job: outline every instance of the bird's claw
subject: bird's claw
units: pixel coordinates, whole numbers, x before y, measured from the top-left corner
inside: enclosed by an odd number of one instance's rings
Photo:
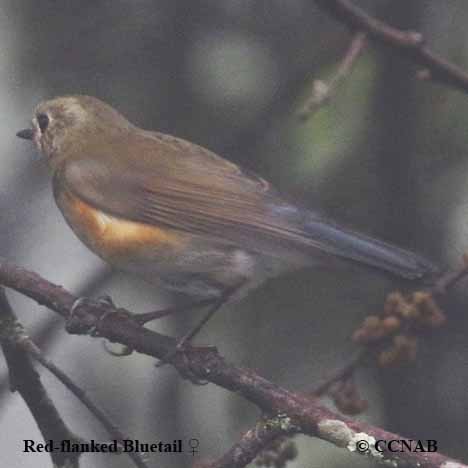
[[[106,306],[111,306],[109,307],[117,308],[115,305],[115,304],[110,296],[106,294],[103,295],[98,297],[96,300],[99,304]]]
[[[66,320],[66,329],[71,333],[87,333],[91,335],[95,332],[96,325],[90,326],[85,326],[78,318],[76,313],[79,308],[85,305],[90,302],[90,299],[86,297],[78,297],[73,303],[70,309],[69,315]]]
[[[67,319],[67,323],[66,327],[69,331],[75,329],[75,318],[77,309],[82,306],[88,303],[95,306],[96,301],[100,305],[107,307],[111,307],[115,309],[116,307],[110,296],[105,295],[98,297],[94,302],[92,299],[85,297],[80,297],[75,300],[70,310],[69,315]],[[92,326],[88,327],[86,331],[89,335],[94,337],[99,335],[98,328],[99,330],[99,324],[107,317],[116,312],[112,310],[108,310],[101,315]]]
[[[121,349],[120,351],[116,351],[111,348],[108,343],[108,341],[104,340],[103,342],[103,346],[106,352],[115,357],[125,357],[130,355],[133,353],[134,349],[130,347],[125,345],[121,345]]]
[[[169,363],[174,361],[174,358],[180,354],[185,364],[177,367],[182,377],[188,380],[195,385],[206,385],[210,382],[200,378],[193,373],[190,369],[190,363],[186,353],[187,353],[189,345],[185,340],[181,339],[175,344],[173,348],[168,351],[165,356],[164,355],[154,367],[159,368]],[[216,347],[212,346],[205,346],[204,349],[211,351],[216,351]]]

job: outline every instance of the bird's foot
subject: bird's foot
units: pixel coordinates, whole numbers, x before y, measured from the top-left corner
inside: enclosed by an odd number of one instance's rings
[[[190,370],[190,364],[187,355],[190,347],[189,340],[184,340],[184,337],[183,337],[177,341],[173,348],[168,351],[164,357],[159,360],[159,362],[154,367],[159,368],[175,360],[176,356],[180,355],[183,360],[183,365],[177,367],[182,377],[190,381],[192,384],[201,386],[209,384],[209,381],[199,378],[195,373]],[[207,351],[216,351],[216,347],[212,346],[203,346],[202,348]]]
[[[100,305],[107,307],[111,307],[115,309],[116,307],[110,296],[104,295],[94,300],[87,297],[80,297],[76,299],[71,308],[69,315],[67,319],[66,328],[69,330],[73,330],[76,325],[76,313],[77,309],[83,306],[89,305],[90,306],[95,306],[96,302]],[[98,336],[99,323],[103,321],[106,317],[116,312],[109,310],[101,315],[95,324],[88,328],[86,332],[92,336]]]
[[[186,335],[185,335],[177,341],[173,348],[168,351],[159,361],[159,362],[154,366],[158,368],[170,362],[175,358],[177,354],[181,354],[185,357],[185,352],[188,344],[188,340],[186,339]]]
[[[88,304],[92,306],[96,306],[96,303],[105,307],[112,308],[101,315],[92,326],[88,327],[86,333],[94,337],[100,336],[99,333],[100,324],[111,315],[116,314],[124,314],[133,320],[133,314],[123,309],[118,309],[111,297],[107,295],[100,296],[95,300],[85,297],[79,297],[73,304],[70,310],[70,313],[67,320],[67,330],[75,330],[75,317],[77,309]],[[103,341],[103,345],[105,350],[113,356],[123,357],[132,354],[133,349],[128,346],[122,345],[122,349],[118,351],[115,350],[110,347],[107,341]]]
[[[100,336],[99,331],[100,325],[105,319],[114,314],[124,314],[133,320],[133,314],[123,309],[118,309],[109,295],[102,295],[95,300],[85,297],[80,297],[72,304],[66,326],[67,330],[75,330],[76,322],[75,318],[77,309],[88,304],[94,307],[96,303],[105,307],[112,308],[112,309],[105,312],[98,318],[94,324],[86,329],[85,332],[91,336],[96,337]],[[133,351],[133,349],[127,346],[123,345],[121,351],[116,351],[110,348],[106,341],[103,344],[106,351],[111,355],[121,357],[130,355]],[[81,326],[79,331],[83,332]]]
[[[199,322],[187,333],[180,339],[178,341],[172,350],[169,350],[167,354],[160,360],[156,366],[160,367],[173,360],[176,355],[182,352],[185,359],[186,357],[185,351],[192,339],[197,335],[204,326],[210,319],[227,301],[237,290],[243,283],[235,286],[224,292],[224,293],[221,297],[211,298],[209,304],[211,306]],[[201,385],[208,383],[201,380],[192,374],[184,376],[194,383]],[[205,305],[207,300],[203,301]],[[189,365],[184,367],[188,369]]]

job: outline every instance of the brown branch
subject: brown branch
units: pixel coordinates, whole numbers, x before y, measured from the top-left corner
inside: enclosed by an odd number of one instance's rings
[[[426,70],[425,76],[429,75],[432,80],[448,85],[468,93],[468,73],[461,68],[437,54],[425,45],[422,34],[411,31],[404,31],[393,27],[382,21],[371,16],[348,0],[314,0],[319,7],[353,30],[365,32],[369,38],[392,48]]]
[[[2,332],[3,340],[6,346],[15,348],[15,352],[26,353],[38,361],[41,365],[47,369],[75,395],[102,424],[114,440],[121,441],[128,438],[110,419],[100,408],[96,406],[83,390],[78,385],[50,360],[45,357],[41,351],[25,332],[17,320],[12,311],[4,292],[4,289],[0,287],[0,307],[12,314],[8,321],[8,327],[5,326]],[[146,464],[139,453],[135,452],[128,452],[129,456],[137,467],[142,468],[147,468]],[[85,441],[76,437],[71,438],[70,435],[62,434],[62,437],[45,437],[45,440],[63,440],[67,439],[79,442]]]
[[[51,316],[40,323],[31,333],[31,338],[40,348],[42,353],[46,353],[48,348],[52,346],[58,335],[59,331],[62,327],[62,323],[59,317],[55,316]],[[85,296],[92,296],[96,291],[100,290],[112,272],[108,267],[101,267],[89,275],[77,289],[77,294]],[[0,377],[0,412],[10,394],[8,387],[8,375]]]
[[[40,376],[35,370],[27,353],[10,340],[11,336],[16,334],[18,326],[15,315],[6,297],[4,289],[0,286],[0,329],[1,345],[9,371],[11,391],[18,391],[28,407],[45,441],[52,440],[61,440],[82,441],[67,426],[49,396],[41,381]],[[53,450],[50,454],[54,467],[79,467],[79,453],[67,453]]]
[[[235,444],[221,457],[217,460],[208,464],[203,464],[203,468],[242,468],[252,461],[259,454],[265,450],[270,450],[271,446],[280,438],[287,437],[297,432],[288,428],[284,428],[279,424],[273,424],[271,420],[261,420],[257,422],[256,426],[245,432],[239,441]],[[367,350],[362,349],[347,363],[336,370],[331,374],[310,393],[313,397],[320,397],[328,393],[331,388],[335,384],[351,377],[356,369],[359,367],[367,356]]]
[[[110,419],[103,411],[93,403],[84,390],[74,383],[72,379],[68,376],[51,361],[44,356],[39,348],[35,345],[33,341],[24,334],[20,334],[15,340],[16,344],[29,354],[48,370],[71,391],[96,418],[102,424],[113,439],[119,442],[128,438]],[[127,453],[137,467],[142,468],[148,468],[141,456],[138,452],[129,451]]]
[[[204,463],[202,468],[240,468],[244,467],[254,460],[263,450],[269,446],[280,437],[284,436],[288,436],[298,432],[298,429],[291,425],[287,418],[279,416],[265,420],[261,420],[251,429],[245,432],[238,442],[231,447],[225,454],[215,461],[210,463]]]
[[[260,420],[254,427],[245,432],[238,442],[231,447],[224,455],[214,462],[202,464],[202,468],[241,468],[245,466],[253,460],[261,453],[265,450],[270,450],[277,440],[298,432],[289,427],[284,428],[272,420]],[[309,394],[314,397],[321,397],[328,393],[335,384],[343,381],[351,377],[356,369],[361,366],[368,354],[367,349],[362,349],[344,365],[334,371]]]
[[[335,73],[328,83],[321,80],[314,80],[311,96],[307,100],[302,108],[298,113],[298,117],[303,120],[307,119],[329,101],[332,96],[336,93],[339,86],[347,76],[349,76],[355,63],[364,49],[366,44],[366,35],[361,32],[357,32],[353,38],[348,48]]]
[[[240,395],[257,406],[265,413],[281,417],[284,430],[293,430],[323,439],[355,453],[357,440],[368,440],[371,445],[374,440],[402,439],[401,436],[371,425],[342,416],[321,405],[317,400],[301,394],[289,391],[263,378],[250,369],[236,366],[227,362],[212,348],[188,347],[185,352],[174,355],[170,362],[184,375],[192,375],[201,380],[206,380]],[[92,327],[101,336],[129,347],[137,351],[160,359],[173,349],[175,339],[138,326],[127,313],[108,305],[90,302],[77,308],[72,322],[69,327],[73,333],[84,333]],[[0,284],[10,287],[39,302],[66,317],[76,299],[71,293],[36,274],[0,259]],[[424,468],[438,468],[444,463],[458,463],[459,468],[468,468],[464,465],[438,453],[420,452],[382,453],[371,450],[365,453],[381,463],[390,460]]]

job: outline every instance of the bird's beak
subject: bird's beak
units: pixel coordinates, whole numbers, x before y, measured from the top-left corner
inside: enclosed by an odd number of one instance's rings
[[[30,128],[29,128],[18,131],[16,134],[17,137],[28,140],[33,140],[34,134],[34,130]]]

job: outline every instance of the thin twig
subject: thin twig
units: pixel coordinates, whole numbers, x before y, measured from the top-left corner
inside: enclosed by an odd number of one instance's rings
[[[40,347],[41,351],[46,353],[48,348],[52,345],[57,338],[62,327],[62,323],[57,316],[52,316],[44,320],[37,326],[31,334],[31,339]],[[92,296],[97,291],[101,289],[104,283],[108,278],[111,272],[108,266],[103,268],[99,268],[82,281],[84,282],[76,288],[78,296]],[[8,376],[0,375],[0,412],[10,394],[8,391]]]
[[[333,77],[327,82],[320,80],[314,80],[312,92],[310,97],[305,103],[298,113],[298,117],[303,120],[307,120],[313,113],[317,111],[336,93],[339,86],[351,72],[354,65],[364,49],[366,44],[366,35],[361,32],[357,32],[353,38]]]
[[[83,389],[73,382],[73,380],[69,377],[50,360],[46,358],[32,340],[24,334],[18,337],[17,344],[48,370],[84,404],[88,409],[105,428],[110,435],[114,440],[121,441],[128,438],[110,419],[101,409],[94,404]],[[143,460],[141,456],[138,452],[129,451],[128,454],[138,468],[149,468]]]
[[[103,425],[113,439],[120,441],[128,439],[101,409],[96,406],[87,395],[78,385],[50,360],[46,358],[37,346],[26,333],[13,315],[11,315],[8,328],[4,327],[3,334],[3,342],[12,347],[19,353],[26,353],[38,361],[41,365],[47,369],[75,395]],[[14,314],[4,293],[4,289],[0,287],[0,313],[4,313],[5,310],[11,314]],[[148,468],[142,459],[139,453],[133,452],[128,452],[129,456],[139,468]],[[69,439],[79,441],[83,440],[69,434],[64,434],[59,440]],[[49,437],[44,440],[54,439],[55,438]],[[5,325],[6,322],[1,322]]]
[[[448,289],[452,288],[460,281],[468,275],[468,258],[465,254],[463,257],[463,263],[457,268],[453,270],[449,271],[440,277],[432,289],[433,294],[438,295],[442,295],[446,293]]]
[[[350,377],[359,366],[361,366],[367,356],[367,349],[362,349],[357,352],[355,356],[350,359],[346,364],[342,366],[337,369],[331,374],[310,393],[317,397],[320,397],[327,393],[330,388],[336,383],[345,380]]]
[[[356,6],[349,0],[314,0],[319,7],[350,28],[354,31],[365,32],[369,38],[392,48],[402,55],[407,57],[427,71],[424,73],[425,77],[453,87],[468,93],[468,73],[461,68],[437,54],[425,45],[423,36],[419,32],[405,31],[395,28],[380,20],[373,17],[360,8]]]
[[[0,286],[0,325],[1,347],[5,356],[9,372],[11,390],[19,393],[28,407],[45,441],[52,440],[62,440],[81,441],[82,439],[75,435],[68,427],[59,413],[41,381],[39,374],[35,370],[27,353],[11,341],[11,337],[16,334],[19,328],[13,311],[6,297],[4,289]],[[68,453],[53,450],[50,454],[54,466],[59,467],[78,468],[80,453]]]
[[[344,365],[340,367],[324,380],[312,393],[316,396],[320,397],[327,393],[334,384],[338,382],[343,381],[350,377],[355,371],[358,368],[362,365],[369,353],[369,348],[363,348]],[[468,276],[468,258],[465,254],[463,258],[463,262],[458,268],[449,271],[442,275],[428,291],[434,295],[442,296],[447,293],[450,289],[454,287],[463,279]]]

